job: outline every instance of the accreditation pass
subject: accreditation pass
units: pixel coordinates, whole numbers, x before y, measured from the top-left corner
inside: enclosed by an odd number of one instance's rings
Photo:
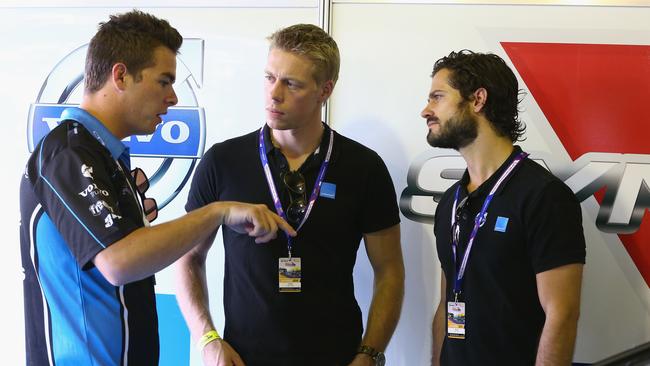
[[[288,258],[284,257],[279,259],[279,292],[301,292],[301,259],[297,257]]]
[[[453,302],[449,301],[447,308],[448,308],[447,315],[447,332],[448,338],[463,339],[465,338],[465,302]]]

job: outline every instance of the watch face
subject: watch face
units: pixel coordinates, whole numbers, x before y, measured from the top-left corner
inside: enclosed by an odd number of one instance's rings
[[[375,366],[384,366],[385,364],[385,357],[383,353],[379,352],[374,358],[375,362]]]

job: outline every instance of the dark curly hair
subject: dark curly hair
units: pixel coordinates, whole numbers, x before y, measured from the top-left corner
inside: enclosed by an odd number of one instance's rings
[[[512,142],[520,141],[525,131],[525,125],[519,118],[519,110],[518,106],[524,94],[518,87],[517,78],[502,58],[494,54],[488,53],[476,53],[469,50],[461,50],[457,52],[452,52],[448,55],[436,61],[433,68],[432,77],[442,69],[450,70],[448,83],[459,91],[464,100],[468,101],[473,99],[473,93],[480,88],[486,89],[488,97],[482,111],[499,135],[509,137]]]
[[[98,31],[91,40],[88,49],[85,68],[85,91],[91,93],[98,91],[105,83],[114,64],[120,62],[125,64],[129,73],[138,80],[143,69],[153,65],[153,51],[159,46],[164,46],[177,54],[183,40],[178,31],[170,25],[167,21],[137,10],[134,10],[123,14],[111,15],[109,21],[100,23]]]

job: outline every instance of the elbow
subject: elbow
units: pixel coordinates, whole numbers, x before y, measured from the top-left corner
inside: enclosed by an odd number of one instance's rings
[[[394,279],[393,280],[401,290],[402,294],[404,292],[405,282],[405,270],[404,265],[402,261],[400,261],[395,267],[390,276]]]
[[[121,286],[133,281],[128,274],[126,264],[121,261],[115,255],[114,257],[109,249],[105,249],[95,256],[93,262],[106,281],[115,287]]]
[[[400,262],[399,270],[398,271],[398,276],[399,280],[403,285],[405,281],[405,270],[404,263],[402,262]]]
[[[400,270],[396,272],[395,277],[396,286],[399,292],[399,296],[403,301],[405,290],[405,277],[404,268],[402,265],[401,270]]]
[[[401,262],[389,267],[377,274],[376,279],[375,285],[380,288],[384,288],[389,291],[394,295],[391,296],[397,296],[397,298],[402,299],[404,295],[405,287],[405,273],[403,264]]]
[[[381,279],[387,281],[400,284],[403,286],[405,281],[405,267],[402,259],[398,260],[395,260],[380,266],[374,268],[376,276]]]
[[[119,266],[105,266],[102,268],[98,266],[98,268],[105,280],[112,285],[117,287],[122,286],[132,281],[125,275],[125,271],[119,268]]]
[[[579,305],[575,310],[570,312],[567,316],[568,321],[572,322],[576,324],[578,323],[580,316],[580,310]]]
[[[577,326],[578,321],[580,316],[580,308],[579,304],[574,306],[568,306],[552,308],[547,310],[546,313],[547,323],[557,326],[567,325]]]
[[[112,273],[102,273],[102,274],[106,280],[108,282],[112,285],[117,287],[122,286],[132,281],[130,281],[119,273],[114,273],[110,272]]]

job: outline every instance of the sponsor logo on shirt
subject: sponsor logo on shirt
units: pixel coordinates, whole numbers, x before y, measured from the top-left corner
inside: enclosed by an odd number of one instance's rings
[[[92,172],[93,174],[93,168],[84,164],[82,164],[81,169],[82,175],[90,179],[93,179]]]
[[[80,192],[78,194],[83,197],[88,197],[93,198],[99,196],[97,195],[101,195],[108,198],[109,194],[110,193],[106,190],[100,189],[95,183],[91,183],[93,184],[90,184]]]
[[[109,213],[105,218],[104,223],[105,221],[105,228],[109,228],[114,224],[114,220],[123,218],[121,216],[113,213]]]
[[[89,206],[89,210],[93,216],[99,216],[104,208],[108,209],[108,211],[112,213],[114,209],[103,200],[100,200],[95,203]]]

